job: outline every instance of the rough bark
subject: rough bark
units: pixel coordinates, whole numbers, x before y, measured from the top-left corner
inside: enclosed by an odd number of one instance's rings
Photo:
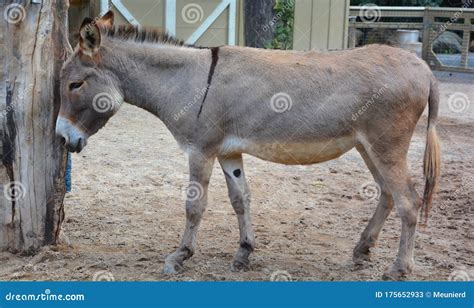
[[[70,46],[67,39],[67,0],[44,0],[39,4],[28,1],[15,1],[7,0],[2,9],[2,26],[5,56],[4,73],[6,92],[5,99],[0,102],[4,109],[0,118],[2,122],[3,138],[2,168],[0,176],[3,192],[0,196],[0,250],[8,250],[13,252],[32,253],[36,251],[42,246],[56,243],[64,216],[63,201],[65,192],[64,175],[66,153],[55,136],[55,120],[60,107],[59,86],[59,72],[63,62],[70,50]]]
[[[246,46],[262,48],[273,40],[275,27],[275,14],[273,8],[276,0],[245,0],[244,5],[245,22],[244,22]]]

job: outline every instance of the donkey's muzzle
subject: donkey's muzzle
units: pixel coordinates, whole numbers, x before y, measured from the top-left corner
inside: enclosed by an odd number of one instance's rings
[[[67,148],[69,152],[74,152],[79,153],[85,146],[87,142],[85,139],[81,138],[80,138],[76,141],[78,142],[72,142],[66,143],[64,144],[66,148]]]
[[[87,134],[80,129],[68,119],[60,116],[57,120],[56,127],[56,135],[60,140],[61,144],[65,146],[70,152],[75,152],[79,153],[83,149],[87,143]]]

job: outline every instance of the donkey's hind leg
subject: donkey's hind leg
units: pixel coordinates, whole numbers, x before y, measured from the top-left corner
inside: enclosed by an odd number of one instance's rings
[[[353,251],[353,259],[354,263],[359,265],[366,261],[370,261],[370,248],[374,247],[377,243],[379,235],[383,226],[393,207],[393,199],[384,182],[384,180],[373,161],[371,159],[369,155],[362,145],[358,145],[357,148],[368,168],[372,174],[381,191],[379,202],[373,215],[363,232],[359,241]]]
[[[419,211],[421,205],[419,197],[414,188],[409,176],[406,158],[411,136],[405,136],[401,138],[395,134],[390,137],[388,133],[382,141],[381,138],[373,138],[374,141],[370,144],[366,141],[363,145],[383,180],[384,185],[393,197],[395,207],[402,221],[402,228],[398,255],[391,269],[384,273],[383,278],[386,279],[398,280],[412,272],[414,265],[414,244],[416,228]]]
[[[243,167],[242,155],[230,157],[222,157],[218,158],[225,176],[230,200],[238,219],[240,234],[240,245],[232,263],[232,270],[235,271],[244,270],[248,268],[249,261],[248,258],[254,247],[254,234],[251,223],[250,212],[250,195]]]
[[[201,220],[207,204],[207,192],[210,179],[215,158],[206,157],[198,153],[193,153],[189,155],[190,178],[189,185],[187,189],[186,212],[186,227],[180,245],[177,250],[166,258],[164,268],[164,272],[168,274],[176,273],[182,270],[184,261],[192,256],[195,250],[197,233]]]
[[[402,227],[398,253],[395,261],[391,268],[383,274],[383,278],[387,280],[398,280],[402,278],[407,274],[412,272],[414,265],[414,249],[416,228],[421,204],[420,200],[414,192],[414,188],[408,176],[403,180],[395,181],[391,184],[391,188],[396,209],[402,221]],[[396,172],[394,176],[399,176]]]

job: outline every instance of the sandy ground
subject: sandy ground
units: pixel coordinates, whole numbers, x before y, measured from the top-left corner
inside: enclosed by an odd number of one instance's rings
[[[83,280],[104,279],[127,280],[270,280],[272,276],[278,279],[307,280],[378,280],[393,261],[398,248],[400,221],[395,212],[391,214],[382,232],[378,247],[373,250],[373,263],[357,268],[351,260],[352,250],[375,208],[376,200],[369,200],[360,193],[362,185],[373,180],[357,152],[351,151],[337,160],[313,166],[287,166],[266,162],[246,155],[245,164],[252,193],[252,215],[257,243],[249,272],[230,272],[230,263],[238,245],[238,230],[236,218],[228,200],[224,178],[220,167],[216,164],[210,186],[209,203],[199,234],[199,245],[194,257],[185,263],[185,272],[176,276],[162,275],[164,258],[177,247],[185,222],[183,191],[188,174],[186,158],[162,123],[154,116],[127,104],[103,130],[89,140],[89,145],[82,153],[73,155],[73,187],[65,201],[64,243],[55,247],[45,248],[35,256],[18,256],[7,253],[0,254],[0,280]],[[443,148],[442,178],[439,192],[435,198],[429,226],[418,230],[415,255],[416,267],[409,280],[447,280],[455,276],[462,279],[467,274],[474,278],[474,208],[473,204],[474,142],[474,76],[440,74],[442,105],[438,126]],[[413,140],[409,155],[411,171],[420,192],[422,188],[422,159],[425,143],[426,117],[422,117]],[[465,93],[471,101],[470,106],[460,113],[453,112],[447,105],[448,97],[457,92]]]

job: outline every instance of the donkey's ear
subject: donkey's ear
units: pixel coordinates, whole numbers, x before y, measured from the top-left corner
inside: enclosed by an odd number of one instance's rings
[[[80,35],[79,43],[80,49],[85,55],[91,56],[95,55],[98,51],[100,46],[101,40],[101,36],[100,31],[95,20],[88,17],[84,19],[79,31]]]
[[[101,26],[108,28],[113,26],[114,22],[114,15],[113,11],[110,10],[100,18],[98,22]]]

